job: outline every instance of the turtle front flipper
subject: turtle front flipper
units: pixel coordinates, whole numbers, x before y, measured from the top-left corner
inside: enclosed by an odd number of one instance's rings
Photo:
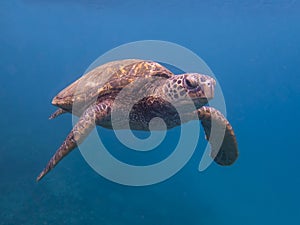
[[[38,181],[42,179],[45,175],[57,165],[59,161],[75,148],[81,143],[82,143],[87,136],[92,130],[95,126],[95,123],[105,117],[110,111],[110,107],[104,104],[103,105],[93,105],[88,108],[79,119],[79,120],[67,137],[63,143],[50,160],[45,168],[36,179]]]
[[[226,118],[222,114],[222,113],[215,109],[211,107],[204,106],[197,110],[198,116],[204,129],[206,135],[206,139],[208,140],[211,145],[211,156],[214,160],[217,163],[224,166],[230,165],[234,163],[238,157],[238,148],[235,134],[232,127]],[[220,138],[224,139],[222,141],[221,143]]]

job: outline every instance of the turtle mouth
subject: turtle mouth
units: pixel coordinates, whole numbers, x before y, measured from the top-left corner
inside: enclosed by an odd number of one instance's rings
[[[204,101],[208,101],[214,98],[214,90],[212,89],[208,89],[204,87],[204,88],[200,86],[196,88],[191,90],[187,90],[187,92],[190,98],[194,100],[198,100],[204,102]]]
[[[187,90],[188,95],[194,100],[198,100],[204,102],[204,101],[208,101],[214,98],[214,87],[212,86],[203,85],[199,85],[199,86],[193,89]]]
[[[189,89],[187,90],[190,95],[197,95],[197,93],[202,92],[202,90],[201,86],[198,86],[192,89]]]
[[[210,99],[204,98],[195,98],[197,99],[193,99],[193,102],[196,107],[197,108],[203,107],[202,106],[207,104],[209,100]]]

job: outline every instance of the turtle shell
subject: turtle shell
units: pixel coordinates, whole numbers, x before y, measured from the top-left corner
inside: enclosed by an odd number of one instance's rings
[[[174,75],[173,73],[163,66],[155,62],[136,59],[127,59],[125,60],[113,61],[97,67],[94,69],[88,72],[64,89],[56,96],[52,99],[52,104],[57,106],[67,111],[71,111],[74,103],[81,105],[88,105],[90,101],[98,97],[118,92],[124,87],[139,77],[145,77],[158,76],[168,78]]]

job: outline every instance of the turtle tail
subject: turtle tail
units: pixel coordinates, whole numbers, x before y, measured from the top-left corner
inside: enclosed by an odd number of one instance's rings
[[[58,109],[52,114],[51,114],[49,118],[50,120],[55,118],[67,112],[68,111],[66,111],[63,109],[60,108]]]

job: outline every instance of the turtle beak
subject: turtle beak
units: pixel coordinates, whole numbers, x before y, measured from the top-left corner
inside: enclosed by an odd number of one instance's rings
[[[204,83],[201,85],[201,89],[203,90],[205,95],[208,100],[212,100],[210,99],[214,98],[214,90],[216,83],[216,81],[212,78],[210,79],[209,79]]]

